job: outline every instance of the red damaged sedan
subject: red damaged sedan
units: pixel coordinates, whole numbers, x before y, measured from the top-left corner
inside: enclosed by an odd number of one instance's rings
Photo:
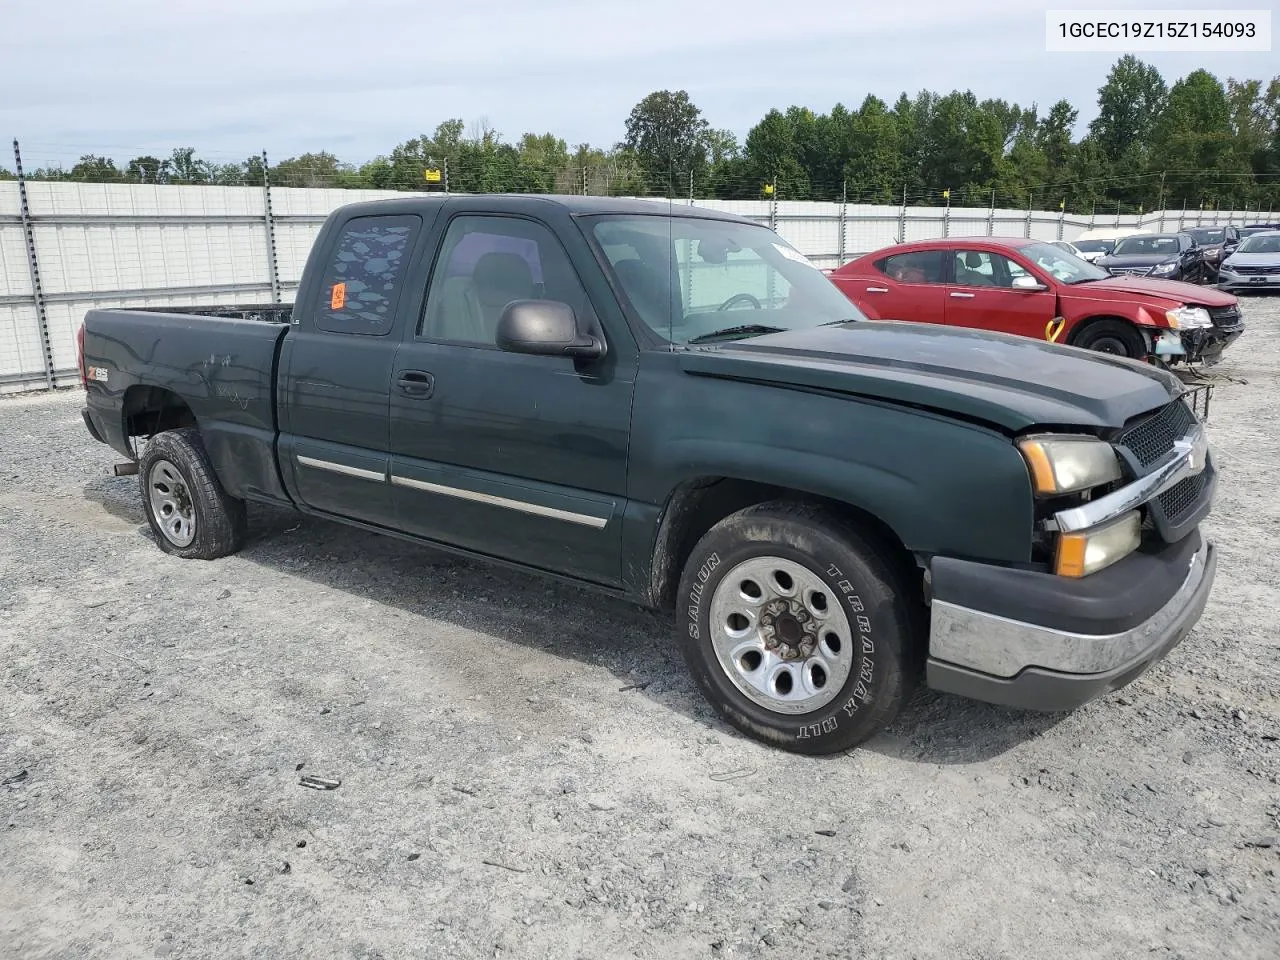
[[[1048,242],[1019,238],[978,237],[907,242],[861,256],[828,274],[837,287],[871,319],[934,323],[1016,334],[1144,360],[1217,363],[1226,347],[1243,333],[1244,325],[1237,298],[1213,288],[1151,278],[1114,276]]]

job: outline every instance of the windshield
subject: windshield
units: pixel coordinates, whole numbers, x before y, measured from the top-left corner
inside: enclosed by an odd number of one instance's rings
[[[1112,253],[1117,256],[1140,255],[1156,255],[1173,256],[1179,253],[1179,246],[1177,238],[1173,236],[1143,236],[1126,238],[1120,241]]]
[[[1063,283],[1073,284],[1087,281],[1105,279],[1110,273],[1050,243],[1039,242],[1026,245],[1018,248],[1018,252]]]
[[[698,338],[726,339],[866,318],[816,266],[771,230],[751,224],[678,216],[640,216],[605,216],[593,222],[592,233],[608,261],[618,284],[638,315],[651,330],[673,343],[686,344]]]
[[[1239,246],[1235,252],[1239,253],[1251,254],[1270,253],[1280,253],[1280,233],[1271,233],[1267,234],[1257,234],[1247,237]]]
[[[1226,234],[1224,229],[1220,228],[1199,228],[1185,231],[1195,239],[1197,243],[1204,245],[1214,245],[1224,242]]]
[[[1115,245],[1115,240],[1110,240],[1097,239],[1095,240],[1081,240],[1073,241],[1074,246],[1080,251],[1090,253],[1109,253]]]

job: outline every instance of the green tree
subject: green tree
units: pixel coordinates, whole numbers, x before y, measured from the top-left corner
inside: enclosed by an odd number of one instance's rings
[[[1230,192],[1232,175],[1247,172],[1238,165],[1243,158],[1232,152],[1231,118],[1225,88],[1213,75],[1202,69],[1194,71],[1173,85],[1150,133],[1150,152],[1167,174],[1166,189],[1169,195],[1182,197],[1192,204],[1221,202]]]
[[[170,164],[168,160],[164,160],[148,155],[133,158],[126,167],[126,176],[129,181],[137,183],[145,183],[160,184],[169,182],[170,170]]]
[[[661,183],[669,190],[674,189],[677,175],[701,167],[705,161],[707,149],[706,137],[710,127],[686,91],[661,90],[649,94],[634,106],[626,122],[625,147],[634,154],[641,168],[657,183]]]
[[[91,155],[83,155],[71,170],[68,179],[75,181],[100,183],[119,182],[124,179],[124,173],[118,169],[114,161],[106,157]]]

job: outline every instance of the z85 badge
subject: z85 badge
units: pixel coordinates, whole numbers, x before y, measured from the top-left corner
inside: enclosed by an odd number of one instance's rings
[[[87,379],[107,383],[109,380],[109,373],[107,368],[103,367],[88,366],[86,369],[86,375]]]

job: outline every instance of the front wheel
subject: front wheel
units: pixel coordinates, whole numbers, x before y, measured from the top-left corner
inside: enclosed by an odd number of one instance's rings
[[[1091,324],[1076,341],[1077,346],[1098,352],[1138,359],[1146,357],[1148,350],[1142,335],[1130,324],[1121,320],[1103,320]]]
[[[858,534],[841,516],[822,507],[778,502],[746,508],[720,521],[699,541],[683,572],[677,607],[677,629],[684,656],[701,691],[731,725],[754,738],[798,753],[825,754],[853,748],[884,728],[898,712],[914,676],[916,647],[920,634],[901,576],[884,553]]]
[[[245,502],[227,494],[218,480],[197,429],[184,428],[162,432],[151,439],[139,461],[139,474],[144,510],[161,549],[176,556],[193,559],[214,559],[236,552],[243,543],[247,526]]]

